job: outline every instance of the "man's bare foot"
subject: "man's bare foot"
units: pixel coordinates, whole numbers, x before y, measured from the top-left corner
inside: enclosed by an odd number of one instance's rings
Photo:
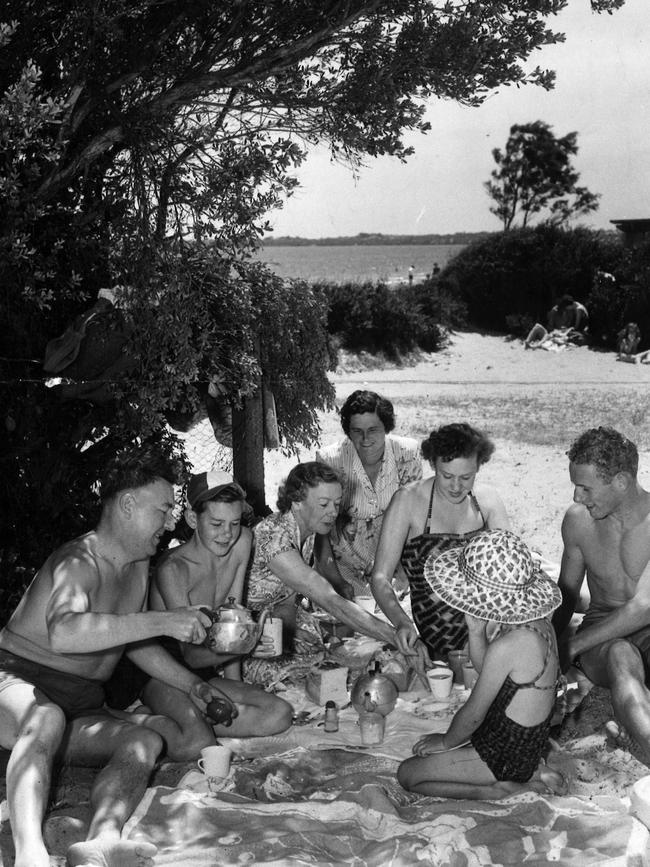
[[[636,759],[642,763],[650,766],[650,752],[639,745],[639,744],[617,720],[610,720],[604,726],[607,737],[614,746],[627,751]]]
[[[610,720],[605,725],[605,732],[615,746],[628,751],[638,749],[638,745],[625,729],[615,720]]]
[[[73,844],[68,850],[67,857],[69,867],[153,867],[153,859],[157,852],[157,847],[151,843],[122,840],[102,841],[96,839]]]

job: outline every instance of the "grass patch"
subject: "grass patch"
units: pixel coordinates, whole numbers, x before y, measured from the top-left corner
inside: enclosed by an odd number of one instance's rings
[[[518,441],[531,445],[543,445],[567,448],[575,438],[588,428],[602,426],[614,427],[635,442],[640,451],[650,450],[650,413],[647,406],[647,385],[618,386],[614,389],[592,388],[584,386],[502,386],[498,388],[486,385],[483,395],[476,396],[477,385],[472,386],[472,396],[463,397],[463,387],[434,384],[432,390],[437,392],[425,406],[421,398],[403,398],[399,408],[410,409],[411,423],[407,434],[422,440],[434,427],[456,421],[467,421],[496,438]]]

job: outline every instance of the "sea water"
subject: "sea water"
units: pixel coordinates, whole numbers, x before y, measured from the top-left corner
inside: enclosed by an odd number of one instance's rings
[[[326,280],[332,282],[380,282],[391,284],[408,283],[409,269],[413,268],[413,282],[420,282],[431,273],[435,264],[441,269],[463,249],[463,245],[332,245],[278,246],[263,247],[257,254],[257,258],[266,263],[280,277],[313,281]]]

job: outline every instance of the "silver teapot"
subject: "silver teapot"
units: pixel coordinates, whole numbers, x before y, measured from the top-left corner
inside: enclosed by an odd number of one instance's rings
[[[234,597],[229,597],[227,603],[214,610],[204,610],[212,620],[204,643],[215,653],[244,655],[249,653],[259,641],[269,609],[263,609],[256,623],[253,618],[250,610],[241,605],[237,604]]]
[[[386,717],[394,708],[398,697],[398,689],[390,678],[382,674],[379,663],[375,663],[375,670],[359,677],[353,687],[351,693],[351,702],[358,713],[369,710],[373,710]],[[368,707],[369,703],[376,706]]]

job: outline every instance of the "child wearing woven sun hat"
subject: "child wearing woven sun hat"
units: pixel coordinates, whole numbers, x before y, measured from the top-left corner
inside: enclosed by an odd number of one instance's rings
[[[495,530],[478,534],[465,546],[435,555],[425,563],[425,576],[434,592],[446,603],[464,613],[469,633],[469,653],[479,677],[467,701],[456,713],[447,732],[427,735],[414,744],[414,756],[401,763],[397,773],[400,784],[412,792],[441,797],[471,799],[498,799],[525,789],[560,793],[564,787],[563,777],[543,763],[560,675],[557,647],[549,616],[561,603],[561,594],[555,583],[537,568],[525,543],[509,530]]]

